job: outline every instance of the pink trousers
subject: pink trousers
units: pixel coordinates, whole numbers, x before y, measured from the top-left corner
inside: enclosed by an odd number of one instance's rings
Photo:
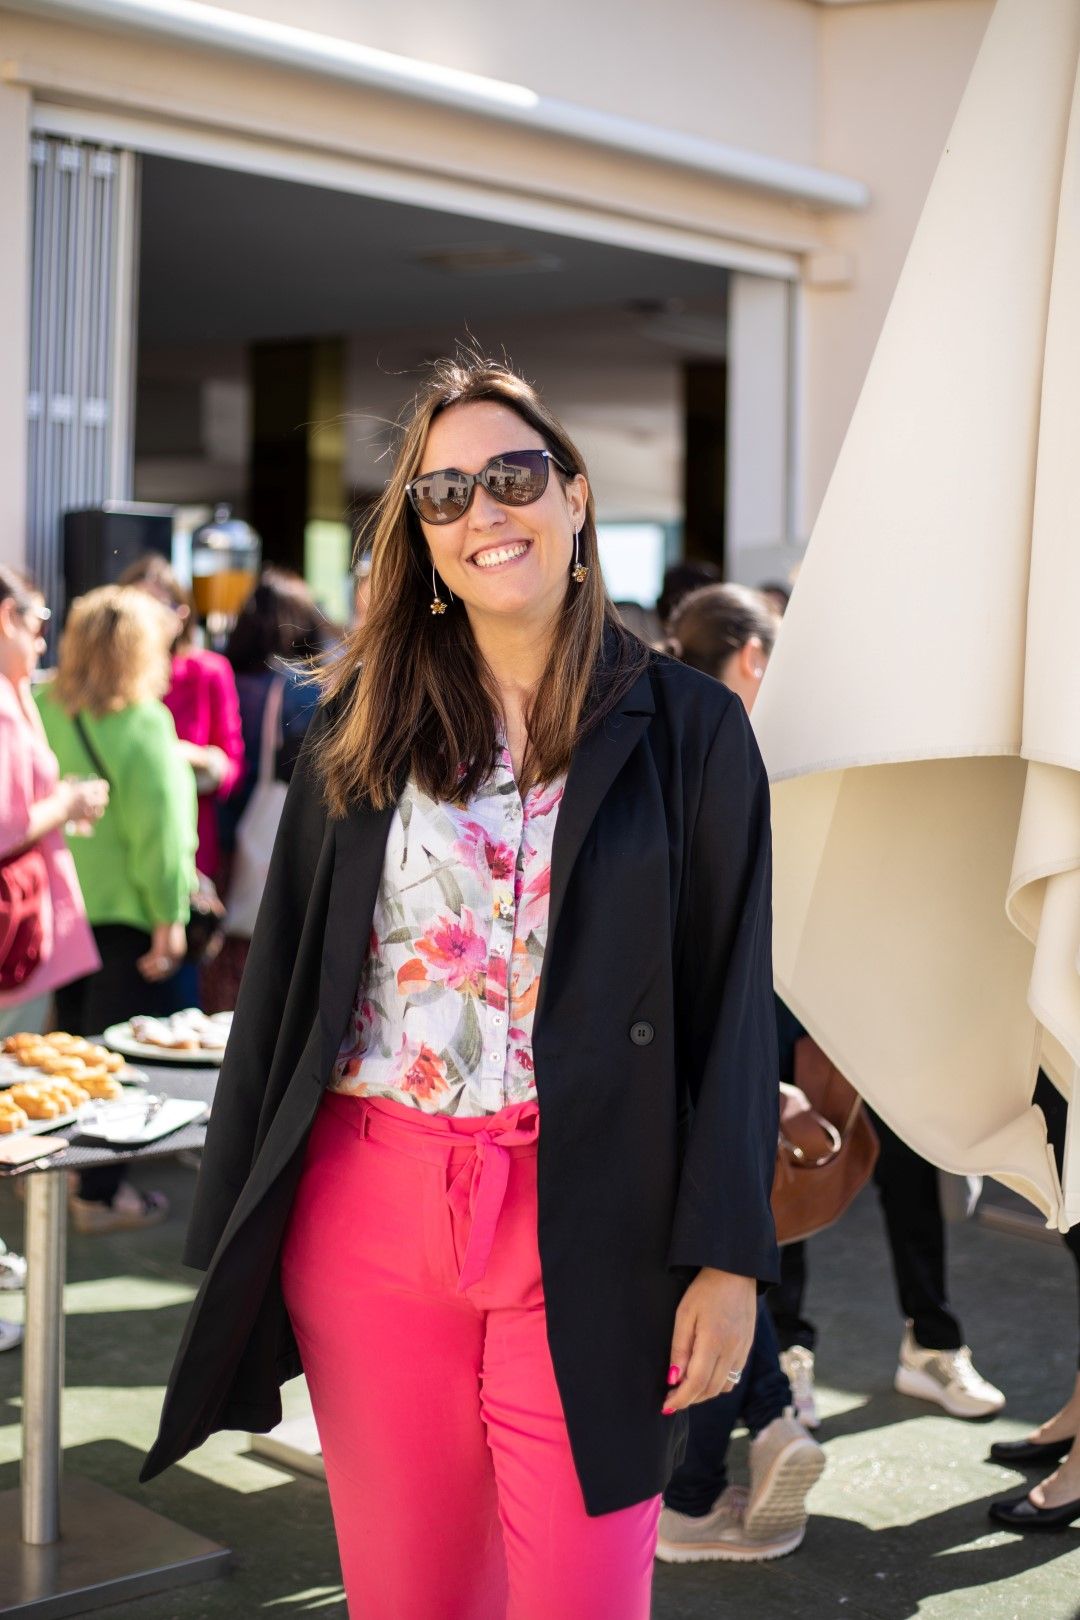
[[[388,1102],[327,1094],[313,1129],[281,1259],[283,1290],[305,1368],[320,1436],[350,1616],[357,1620],[647,1620],[660,1498],[595,1518],[586,1515],[548,1348],[537,1238],[536,1105],[518,1104],[486,1118],[440,1119]]]

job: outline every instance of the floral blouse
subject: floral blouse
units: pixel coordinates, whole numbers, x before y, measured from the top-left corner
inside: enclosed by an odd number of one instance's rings
[[[531,1047],[532,1026],[546,941],[552,842],[566,778],[534,787],[521,801],[508,748],[503,744],[494,773],[466,806],[434,801],[410,780],[392,818],[364,974],[330,1084],[336,1092],[390,1098],[429,1113],[481,1116],[536,1096]]]

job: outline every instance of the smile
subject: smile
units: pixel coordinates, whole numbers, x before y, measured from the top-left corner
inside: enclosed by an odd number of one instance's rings
[[[527,553],[531,546],[531,542],[521,541],[497,547],[486,548],[469,559],[472,564],[482,569],[489,570],[505,566],[517,561]]]

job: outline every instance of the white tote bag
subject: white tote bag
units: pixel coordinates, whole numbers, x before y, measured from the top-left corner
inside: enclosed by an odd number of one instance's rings
[[[252,935],[267,876],[270,860],[287,791],[287,784],[275,779],[276,756],[282,740],[282,717],[285,677],[277,675],[271,682],[265,703],[261,729],[258,777],[248,803],[237,825],[234,863],[229,888],[225,926],[227,934],[247,938]]]

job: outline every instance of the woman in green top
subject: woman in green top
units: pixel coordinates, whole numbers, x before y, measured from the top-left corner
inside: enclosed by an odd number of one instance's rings
[[[193,775],[179,749],[172,717],[161,701],[170,679],[169,648],[175,625],[160,604],[135,587],[106,586],[74,601],[60,642],[58,674],[37,696],[45,731],[64,774],[107,777],[110,785],[109,806],[89,837],[73,838],[71,847],[102,967],[58,991],[56,1008],[58,1027],[87,1036],[138,1014],[163,1016],[180,1009],[174,977],[185,955],[185,930],[195,875],[197,801]],[[117,1170],[85,1174],[72,1212],[78,1227],[98,1231],[162,1220],[168,1208],[161,1195],[142,1195],[122,1184]]]

